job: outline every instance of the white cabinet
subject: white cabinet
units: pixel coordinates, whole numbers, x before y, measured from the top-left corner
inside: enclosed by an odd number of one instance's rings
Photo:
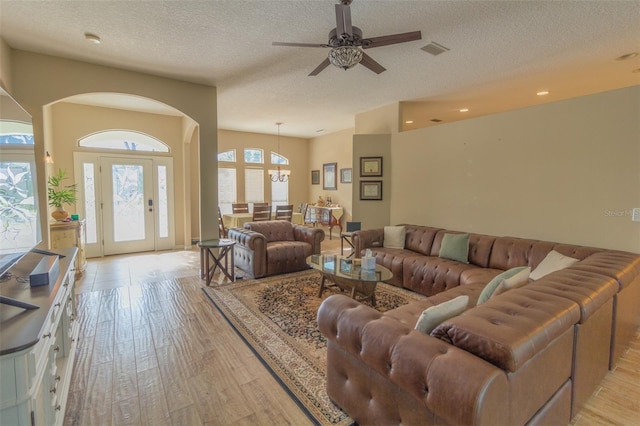
[[[62,425],[79,331],[74,290],[76,248],[60,251],[64,256],[60,261],[60,271],[57,281],[47,286],[30,288],[28,282],[3,283],[2,295],[38,305],[40,309],[25,311],[12,306],[2,305],[0,328],[0,425]],[[29,253],[15,268],[23,267],[27,274],[39,259],[39,255]]]

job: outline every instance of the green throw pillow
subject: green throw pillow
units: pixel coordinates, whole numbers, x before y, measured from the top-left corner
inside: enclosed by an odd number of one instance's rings
[[[529,267],[519,267],[513,268],[503,272],[495,277],[485,286],[480,295],[477,302],[477,306],[489,300],[494,292],[498,286],[502,281],[511,277],[523,271]]]
[[[459,315],[466,310],[469,300],[469,296],[465,295],[461,295],[453,299],[425,309],[419,318],[415,326],[415,329],[427,334],[428,334],[440,324],[448,319],[452,318]]]
[[[438,257],[453,260],[465,263],[469,263],[468,259],[469,245],[469,234],[445,234],[442,240]]]

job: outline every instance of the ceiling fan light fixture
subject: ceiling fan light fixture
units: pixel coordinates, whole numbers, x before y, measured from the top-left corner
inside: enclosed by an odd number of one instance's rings
[[[363,51],[359,48],[355,46],[338,46],[340,47],[335,47],[330,50],[328,56],[329,62],[333,65],[339,68],[346,70],[353,67],[358,64],[362,60],[363,56]]]

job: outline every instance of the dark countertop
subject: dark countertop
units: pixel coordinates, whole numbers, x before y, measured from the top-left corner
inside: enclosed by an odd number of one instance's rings
[[[72,267],[78,248],[67,248],[54,251],[56,253],[65,256],[59,258],[59,274],[55,283],[38,287],[31,287],[29,281],[29,275],[42,258],[42,254],[31,252],[26,255],[10,270],[11,274],[19,278],[14,277],[0,282],[0,295],[40,306],[40,309],[28,310],[0,303],[0,355],[16,352],[27,348],[36,344],[40,338],[43,327],[48,324],[47,319],[66,272]]]

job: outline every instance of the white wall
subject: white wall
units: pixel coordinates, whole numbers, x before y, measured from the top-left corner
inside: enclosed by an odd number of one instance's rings
[[[640,253],[640,222],[631,222],[630,210],[640,205],[640,85],[568,100],[401,133],[393,135],[391,153],[393,170],[391,212],[391,223],[414,223],[495,235],[509,235],[631,251]]]

